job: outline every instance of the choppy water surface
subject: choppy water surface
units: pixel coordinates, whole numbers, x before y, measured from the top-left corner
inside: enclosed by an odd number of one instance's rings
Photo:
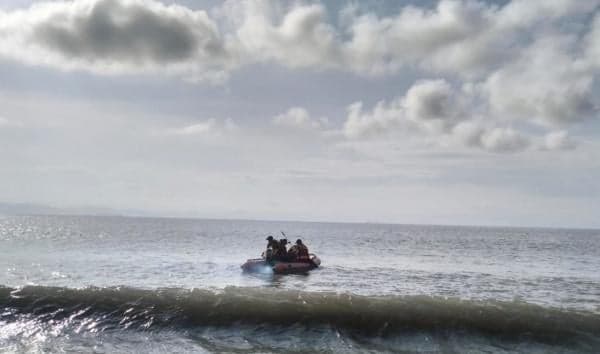
[[[94,217],[34,216],[0,218],[0,350],[9,351],[182,352],[386,352],[566,352],[598,352],[600,348],[600,230],[566,230],[360,224],[345,224]],[[277,234],[283,229],[291,240],[300,235],[312,252],[319,254],[323,267],[307,275],[242,274],[239,264],[260,254],[268,234]]]

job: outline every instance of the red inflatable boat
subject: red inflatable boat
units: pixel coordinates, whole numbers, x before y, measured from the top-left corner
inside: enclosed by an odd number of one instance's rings
[[[241,267],[245,272],[272,272],[276,274],[302,274],[319,267],[321,260],[315,255],[310,253],[310,260],[301,262],[297,261],[292,262],[274,261],[268,263],[264,258],[252,259],[247,260]]]

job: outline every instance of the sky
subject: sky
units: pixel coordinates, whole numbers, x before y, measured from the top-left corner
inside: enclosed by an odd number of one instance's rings
[[[59,208],[95,207],[145,215],[282,220],[572,227],[600,227],[600,87],[597,79],[600,66],[600,0],[582,0],[300,1],[85,0],[55,1],[8,0],[0,2],[0,202],[48,205]]]

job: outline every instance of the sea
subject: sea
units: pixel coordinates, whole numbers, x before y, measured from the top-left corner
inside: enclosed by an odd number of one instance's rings
[[[0,352],[15,353],[528,353],[600,353],[600,230],[330,223],[123,217],[113,216],[0,216]],[[282,230],[292,243],[299,237],[322,260],[321,266],[307,274],[287,275],[243,273],[239,266],[250,258],[258,258],[266,246],[268,234],[282,239]]]

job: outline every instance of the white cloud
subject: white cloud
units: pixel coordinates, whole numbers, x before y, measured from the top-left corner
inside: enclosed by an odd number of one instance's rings
[[[597,68],[600,67],[600,14],[597,14],[594,18],[590,30],[586,36],[585,40],[586,48],[586,57],[590,64]]]
[[[350,105],[342,131],[349,138],[373,137],[397,132],[424,134],[435,138],[448,136],[467,145],[492,150],[518,151],[526,146],[527,135],[513,121],[539,125],[544,129],[568,129],[571,124],[597,118],[600,107],[596,80],[600,59],[600,14],[590,20],[600,1],[552,0],[513,0],[503,4],[473,0],[440,0],[432,6],[406,4],[396,12],[382,16],[350,6],[342,11],[340,21],[334,26],[324,4],[259,1],[230,1],[216,7],[210,13],[178,5],[167,5],[156,0],[76,0],[69,2],[44,2],[19,10],[0,10],[0,55],[34,65],[44,65],[64,70],[85,70],[100,74],[145,73],[164,73],[190,80],[224,80],[233,70],[258,63],[275,64],[290,68],[335,69],[365,75],[392,74],[404,69],[435,79],[417,80],[411,88],[397,98],[377,103],[371,110],[364,110],[360,101]],[[274,118],[274,125],[305,129],[323,129],[323,122],[310,116],[304,108],[296,107]],[[179,135],[203,134],[214,130],[214,122],[207,121],[177,129]]]
[[[577,52],[576,39],[572,36],[557,36],[549,35],[538,40],[513,62],[490,75],[485,82],[483,88],[487,94],[492,111],[497,115],[520,119],[533,120],[545,125],[566,124],[584,120],[593,116],[597,115],[597,96],[593,90],[594,72],[580,59],[570,54]]]
[[[464,98],[457,94],[447,81],[439,79],[437,80],[425,80],[415,83],[407,92],[403,100],[403,104],[408,118],[414,121],[426,124],[432,122],[436,123],[443,128],[453,125],[457,120],[464,119],[464,113],[462,109],[462,102]]]
[[[173,134],[180,135],[191,135],[204,134],[210,132],[215,128],[216,124],[215,119],[210,119],[204,122],[198,123],[172,130]]]
[[[451,139],[461,145],[483,149],[491,152],[502,153],[513,153],[522,151],[526,149],[531,145],[532,137],[529,136],[509,127],[491,127],[483,125],[481,122],[471,121],[466,121],[458,124],[453,128],[450,134]]]
[[[385,133],[395,129],[402,129],[409,130],[413,129],[437,133],[445,131],[461,120],[467,118],[462,107],[465,97],[455,91],[446,80],[421,80],[412,85],[404,96],[396,98],[388,103],[384,101],[378,102],[371,112],[363,112],[361,101],[348,106],[348,116],[344,126],[344,133],[350,138],[371,137]]]
[[[231,2],[226,5],[227,11],[225,11],[229,21],[237,21],[234,35],[236,44],[247,61],[274,61],[290,67],[323,66],[336,66],[339,61],[339,45],[336,40],[337,33],[335,28],[326,22],[326,11],[324,6],[320,4],[300,5],[293,6],[288,10],[284,10],[273,3],[249,1],[245,2]]]
[[[436,72],[452,73],[464,77],[480,77],[509,61],[522,49],[527,47],[529,38],[538,31],[542,24],[551,25],[563,19],[588,13],[594,9],[600,2],[596,0],[592,1],[563,0],[557,1],[529,1],[513,0],[502,7],[481,1],[465,1],[441,0],[433,9],[407,5],[396,15],[380,18],[371,13],[359,14],[346,20],[351,39],[341,45],[345,48],[344,53],[349,60],[346,65],[360,72],[382,73],[393,71],[407,65],[417,65],[424,69]]]
[[[214,9],[212,18],[207,12],[178,5],[165,5],[155,0],[76,0],[71,2],[51,2],[38,4],[23,10],[0,11],[0,55],[34,64],[41,64],[64,69],[88,70],[97,73],[166,72],[192,79],[222,79],[238,67],[259,62],[273,62],[288,67],[334,68],[369,75],[395,72],[401,68],[415,66],[437,73],[449,73],[463,77],[483,77],[507,63],[528,46],[531,38],[548,26],[559,28],[556,22],[571,20],[592,11],[600,0],[586,1],[567,0],[539,1],[514,0],[503,6],[476,0],[441,0],[433,7],[406,5],[397,13],[382,18],[371,12],[358,13],[349,9],[344,10],[344,19],[337,27],[329,22],[326,7],[320,3],[294,4],[260,1],[228,2]]]
[[[426,64],[432,56],[445,56],[441,51],[454,44],[469,40],[475,37],[489,26],[489,19],[488,8],[481,3],[470,1],[448,1],[444,0],[439,2],[434,9],[406,6],[395,16],[380,18],[372,14],[361,14],[354,18],[350,26],[351,40],[345,44],[346,53],[356,64],[355,69],[377,73],[392,71],[407,64],[422,64],[437,66],[432,63]]]
[[[558,131],[554,131],[546,134],[543,140],[542,149],[549,150],[570,150],[575,148],[576,144],[573,140],[569,138],[567,131],[562,130]]]
[[[371,112],[363,112],[363,106],[362,102],[357,102],[348,106],[348,115],[343,127],[343,131],[346,137],[351,138],[367,138],[382,135],[394,128],[399,124],[403,122],[401,117],[402,111],[397,102],[387,104],[383,101],[380,101]]]
[[[600,96],[597,89],[597,59],[600,47],[594,35],[600,27],[600,19],[575,25],[564,17],[587,15],[598,3],[560,1],[550,2],[529,2],[513,1],[502,7],[477,6],[468,8],[489,26],[465,38],[457,36],[456,43],[447,38],[439,48],[425,50],[430,56],[422,61],[415,59],[414,63],[434,71],[459,74],[449,79],[418,81],[404,95],[389,102],[380,102],[369,112],[363,112],[360,104],[351,105],[344,129],[346,136],[351,138],[380,135],[425,133],[444,144],[447,140],[496,152],[517,152],[527,149],[534,141],[546,139],[521,129],[534,125],[545,130],[568,129],[575,124],[598,118],[600,110]],[[425,18],[436,17],[435,25],[441,26],[445,21],[461,19],[468,12],[467,5],[482,4],[473,2],[448,2],[440,1],[436,9],[429,12],[406,7],[396,21],[408,21],[405,17],[413,11],[413,16]],[[500,50],[492,62],[455,66],[454,48],[467,55],[474,53],[473,46],[483,45],[484,50]],[[573,148],[575,144],[567,143],[563,146],[557,135],[543,144],[546,149]],[[399,43],[384,35],[382,43]],[[448,66],[442,67],[435,63],[436,58],[440,59],[439,64]],[[471,72],[470,66],[478,70]],[[388,55],[392,61],[395,55]]]
[[[310,117],[310,115],[307,110],[301,107],[292,107],[286,112],[282,114],[278,115],[273,118],[272,122],[277,126],[295,129],[312,130],[321,129],[323,120],[316,120]]]
[[[212,118],[209,119],[178,128],[172,128],[165,131],[166,135],[193,136],[219,136],[229,132],[232,132],[238,129],[237,125],[232,119],[227,119],[222,122]]]
[[[344,133],[349,139],[362,138],[374,138],[401,134],[433,137],[441,145],[448,140],[462,146],[478,148],[493,152],[519,152],[529,147],[531,138],[511,128],[495,126],[495,120],[483,120],[477,117],[474,111],[465,110],[465,102],[471,99],[468,90],[456,90],[447,82],[443,80],[427,80],[417,82],[407,90],[406,94],[388,103],[381,101],[369,112],[364,112],[360,102],[350,105],[348,109],[348,116],[344,126]]]
[[[536,25],[544,21],[550,21],[562,18],[562,17],[588,13],[594,10],[599,2],[593,0],[589,1],[565,0],[513,0],[506,4],[499,12],[499,24],[503,27],[512,27],[521,28]]]
[[[452,137],[460,144],[471,147],[481,147],[482,143],[481,138],[485,131],[485,130],[481,125],[471,121],[467,121],[457,124],[452,130]]]
[[[488,150],[495,152],[515,152],[523,150],[531,144],[528,139],[520,133],[510,128],[495,128],[483,133],[481,137],[481,146]]]

